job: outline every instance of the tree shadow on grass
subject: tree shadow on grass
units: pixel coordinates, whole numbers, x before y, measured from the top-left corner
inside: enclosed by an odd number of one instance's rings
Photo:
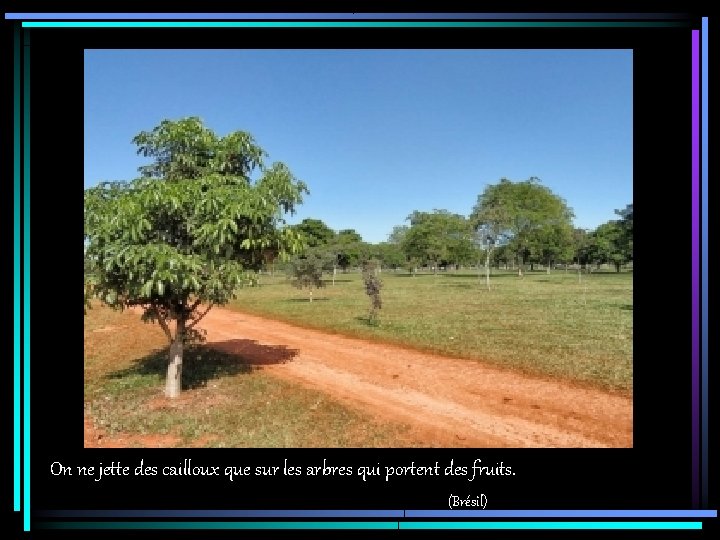
[[[381,325],[379,317],[373,318],[372,318],[368,316],[357,316],[353,318],[355,319],[354,320],[360,321],[368,326],[377,327]]]
[[[484,281],[482,284],[472,283],[450,283],[444,284],[445,286],[453,288],[459,288],[468,290],[482,287],[486,287]]]
[[[252,340],[244,339],[234,339],[203,345],[186,346],[183,355],[182,388],[185,390],[203,387],[211,380],[227,376],[250,373],[258,366],[289,362],[299,351],[282,346],[264,345]],[[134,361],[133,365],[124,369],[112,372],[105,376],[109,379],[118,379],[135,375],[155,375],[164,379],[167,370],[169,346]]]
[[[465,279],[469,280],[471,279],[478,280],[480,279],[485,280],[485,275],[484,270],[480,277],[477,273],[468,274],[446,273],[438,274],[444,277],[456,279]],[[490,275],[490,279],[517,278],[519,277],[516,271],[513,273],[499,273],[495,274],[491,273]]]

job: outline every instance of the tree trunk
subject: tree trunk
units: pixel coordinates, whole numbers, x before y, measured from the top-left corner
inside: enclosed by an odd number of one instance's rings
[[[550,267],[552,263],[549,259],[548,261],[546,271],[547,274],[550,274]]]
[[[486,285],[488,292],[490,289],[490,264],[489,266],[490,260],[490,250],[488,249],[486,253],[485,267],[486,281]]]
[[[170,398],[175,398],[180,395],[182,388],[182,367],[185,327],[185,321],[181,319],[177,319],[176,334],[170,347],[169,358],[166,381],[165,395]]]
[[[619,263],[615,263],[616,272],[619,273],[620,273],[621,269],[621,264]]]

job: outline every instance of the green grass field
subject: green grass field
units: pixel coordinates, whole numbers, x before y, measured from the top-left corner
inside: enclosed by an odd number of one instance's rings
[[[182,396],[171,402],[162,396],[167,362],[167,340],[157,325],[143,324],[135,313],[119,313],[95,303],[85,318],[85,408],[94,425],[108,437],[127,436],[133,441],[132,446],[147,446],[159,437],[167,437],[161,446],[252,447],[389,447],[412,446],[418,444],[407,437],[407,426],[385,422],[381,423],[346,408],[323,394],[281,381],[243,362],[242,358],[203,347],[191,348],[185,352]]]
[[[241,289],[236,299],[228,307],[316,328],[321,328],[344,334],[406,345],[443,354],[479,360],[536,374],[573,380],[626,394],[632,391],[633,313],[632,273],[607,272],[584,274],[579,281],[577,273],[557,270],[548,275],[544,271],[528,273],[521,279],[515,273],[494,271],[489,292],[475,273],[466,272],[410,275],[383,271],[382,307],[379,325],[368,325],[369,298],[365,295],[360,273],[337,274],[334,287],[328,279],[326,288],[314,291],[314,301],[309,303],[307,291],[293,288],[283,275],[262,275],[260,287]]]

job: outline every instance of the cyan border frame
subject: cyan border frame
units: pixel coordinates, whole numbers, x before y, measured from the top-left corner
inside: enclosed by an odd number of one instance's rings
[[[25,31],[23,35],[23,122],[22,126],[23,144],[23,212],[22,216],[23,224],[23,354],[23,506],[23,529],[29,532],[31,519],[30,512],[30,376],[30,257],[30,130],[30,48],[29,33]]]
[[[30,73],[29,32],[22,31],[22,48],[20,30],[16,26],[14,38],[14,212],[14,311],[15,315],[14,338],[14,511],[23,510],[24,531],[30,530]],[[6,19],[37,19],[21,23],[21,28],[144,27],[148,28],[247,27],[540,27],[548,28],[577,27],[676,27],[689,26],[682,15],[674,14],[353,14],[353,18],[373,19],[397,15],[405,21],[196,21],[43,21],[36,20],[46,18],[77,19],[100,18],[146,19],[157,18],[173,19],[206,17],[216,19],[239,17],[247,19],[307,18],[308,14],[35,14],[12,13],[4,15]],[[708,17],[702,17],[702,31],[692,31],[692,300],[693,309],[692,382],[693,392],[692,415],[692,469],[693,503],[707,505],[708,437],[708,294],[707,156],[708,120]],[[318,19],[350,18],[348,14],[315,14]],[[515,19],[511,21],[456,21],[465,18]],[[453,21],[407,21],[424,17],[457,19]],[[618,21],[596,20],[618,18],[644,19],[640,21]],[[20,161],[22,155],[22,217],[21,211]],[[22,124],[20,120],[20,87],[22,86]],[[572,18],[586,19],[582,21],[557,21]],[[22,228],[22,252],[19,232]],[[556,19],[543,22],[536,19]],[[22,312],[19,304],[22,292]],[[677,511],[667,511],[666,517]],[[702,61],[702,80],[699,74]],[[19,457],[22,449],[22,468]],[[22,380],[22,408],[20,390]]]
[[[40,522],[38,528],[48,529],[95,530],[119,530],[123,529],[140,530],[544,530],[701,530],[704,523],[695,521],[651,521],[639,522],[635,521],[565,522],[542,521],[536,522],[467,521],[463,522],[444,521],[438,522],[316,522],[308,521],[288,522],[278,521],[266,522],[210,521],[196,522],[174,522],[170,521],[152,522]]]
[[[480,19],[487,20],[566,20],[570,19],[583,20],[594,20],[633,19],[637,20],[670,19],[683,19],[684,15],[676,13],[514,13],[510,14],[506,13],[6,13],[4,18],[14,20],[116,20],[120,19],[127,20],[236,20],[291,20],[295,19],[330,20],[373,20],[377,19],[388,20],[396,19],[405,20],[417,20],[421,19],[432,20],[442,19],[455,20]]]
[[[20,85],[21,62],[20,29],[16,26],[13,33],[13,170],[14,177],[13,184],[13,209],[14,213],[13,226],[13,311],[14,315],[13,330],[13,350],[14,354],[13,369],[13,457],[14,461],[13,480],[13,509],[18,513],[21,509],[21,372],[22,367],[21,354],[21,310],[22,294],[21,271],[21,157],[21,113]]]

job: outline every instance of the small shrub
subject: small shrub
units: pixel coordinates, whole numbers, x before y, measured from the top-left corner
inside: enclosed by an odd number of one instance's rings
[[[362,275],[366,294],[370,297],[371,305],[368,317],[368,323],[372,325],[379,325],[379,311],[382,307],[382,301],[380,292],[382,287],[382,282],[378,276],[378,270],[379,266],[377,261],[367,261],[363,266]]]
[[[323,254],[315,252],[311,252],[291,260],[288,265],[287,272],[294,286],[300,289],[307,288],[309,291],[309,299],[311,303],[313,299],[312,294],[314,288],[324,287],[325,284],[322,278],[323,272],[327,270],[329,262],[327,257]]]

